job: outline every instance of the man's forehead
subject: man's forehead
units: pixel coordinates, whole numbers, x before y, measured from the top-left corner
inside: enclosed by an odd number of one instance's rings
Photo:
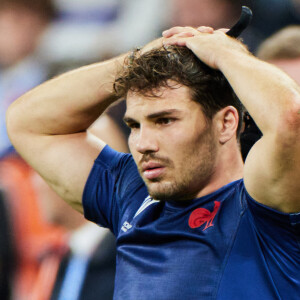
[[[131,105],[165,105],[169,102],[175,104],[176,102],[179,103],[191,101],[190,91],[188,87],[180,85],[175,85],[171,87],[161,87],[148,92],[141,92],[129,91],[127,94],[126,101],[127,107]]]
[[[192,101],[189,90],[187,87],[180,86],[182,87],[172,89],[172,88],[164,89],[161,94],[156,94],[156,97],[150,95],[146,96],[139,93],[132,92],[128,93],[126,101],[126,111],[124,119],[128,118],[135,119],[139,116],[150,118],[154,118],[158,116],[179,114],[179,113],[195,109],[195,105],[198,106],[199,104],[193,101]]]

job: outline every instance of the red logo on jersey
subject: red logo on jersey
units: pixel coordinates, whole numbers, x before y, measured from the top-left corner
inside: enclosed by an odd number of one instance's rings
[[[197,228],[201,226],[206,223],[205,228],[201,231],[203,231],[212,226],[213,226],[213,223],[212,223],[218,211],[221,204],[220,202],[216,201],[214,201],[214,207],[213,212],[211,212],[208,210],[204,208],[199,208],[194,210],[191,214],[189,218],[189,226],[192,228]]]

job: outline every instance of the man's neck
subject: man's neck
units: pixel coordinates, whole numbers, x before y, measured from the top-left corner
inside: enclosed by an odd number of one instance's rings
[[[238,146],[231,147],[230,145],[222,149],[222,153],[219,153],[216,162],[216,167],[213,173],[205,186],[197,195],[198,198],[209,194],[219,189],[229,183],[243,178],[243,166],[244,166],[241,154]]]

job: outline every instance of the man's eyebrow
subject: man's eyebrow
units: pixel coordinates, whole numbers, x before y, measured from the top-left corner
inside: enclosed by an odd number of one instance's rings
[[[170,110],[165,110],[157,112],[154,113],[147,116],[148,119],[151,119],[159,117],[163,117],[171,115],[175,113],[177,113],[180,111],[177,109],[168,109]]]
[[[130,123],[136,123],[137,121],[130,117],[128,117],[124,116],[123,121],[124,122],[127,124]]]
[[[153,119],[159,117],[165,117],[178,112],[180,111],[176,109],[167,109],[169,110],[165,110],[153,113],[147,116],[148,119]],[[130,117],[126,116],[124,116],[123,121],[126,123],[133,123],[137,122],[136,120]]]

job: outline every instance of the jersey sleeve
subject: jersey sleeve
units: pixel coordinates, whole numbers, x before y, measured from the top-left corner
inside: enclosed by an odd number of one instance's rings
[[[103,227],[109,228],[116,236],[120,226],[120,220],[124,214],[135,210],[137,203],[131,200],[134,195],[138,199],[143,199],[138,195],[144,191],[145,187],[137,169],[135,162],[130,154],[121,153],[114,150],[107,145],[101,152],[95,161],[85,186],[82,200],[85,218]]]
[[[300,213],[294,213],[290,214],[281,212],[259,203],[256,201],[246,192],[246,198],[247,204],[251,217],[253,225],[265,258],[271,273],[275,278],[285,278],[277,283],[281,290],[286,290],[290,287],[291,289],[295,284],[299,290],[300,284]]]
[[[285,233],[290,238],[297,240],[300,238],[300,212],[296,213],[284,213],[276,210],[260,203],[253,199],[248,193],[245,188],[246,194],[246,198],[248,207],[250,210],[252,215],[255,222],[259,228],[264,229],[270,233],[270,235],[275,234],[276,238],[278,236],[280,241],[284,237],[280,237],[280,233]]]

